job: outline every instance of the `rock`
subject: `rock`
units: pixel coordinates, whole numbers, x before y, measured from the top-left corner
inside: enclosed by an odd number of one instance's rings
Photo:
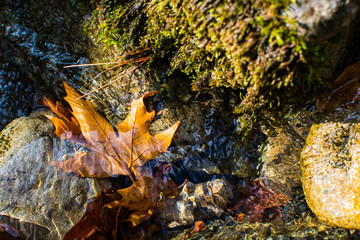
[[[89,198],[96,196],[101,187],[94,179],[77,177],[73,175],[63,173],[52,165],[49,161],[55,161],[62,158],[66,154],[72,154],[77,147],[67,141],[54,138],[52,123],[42,116],[44,112],[39,112],[27,117],[23,117],[13,121],[1,132],[1,136],[0,155],[0,214],[20,219],[22,221],[34,223],[49,229],[50,233],[47,239],[62,239],[65,233],[81,218],[85,211],[85,205]]]
[[[301,178],[301,171],[298,162],[303,144],[301,137],[295,140],[293,139],[298,136],[289,134],[290,127],[285,128],[278,128],[277,131],[276,136],[269,137],[263,153],[261,159],[263,163],[262,168],[260,174],[263,178],[269,179],[273,182],[281,186],[282,190],[290,194],[292,188],[296,187],[301,185],[300,176]]]
[[[315,41],[325,40],[335,35],[340,32],[345,32],[349,27],[352,21],[357,15],[360,5],[358,1],[354,0],[304,0],[299,0],[292,4],[288,13],[289,17],[296,20],[298,34],[307,38],[311,38],[312,42]]]
[[[203,220],[214,217],[220,217],[226,209],[226,205],[233,196],[233,188],[225,179],[216,179],[207,182],[196,184],[189,182],[185,184],[181,193],[173,201],[169,201],[167,207],[160,210],[157,214],[160,218],[162,224],[169,228],[192,224],[198,220]]]
[[[301,170],[299,162],[301,152],[305,144],[305,140],[309,130],[314,120],[312,118],[313,113],[304,111],[295,118],[291,119],[288,123],[282,127],[276,127],[275,132],[270,135],[268,131],[268,137],[265,143],[260,160],[261,160],[261,164],[260,177],[267,179],[279,187],[281,191],[285,193],[289,196],[300,193],[293,190],[301,188]]]
[[[307,203],[311,209],[319,219],[329,225],[334,226],[353,229],[360,229],[360,220],[359,216],[360,212],[360,180],[360,124],[356,123],[351,123],[329,122],[312,126],[304,148],[301,154],[302,184]]]

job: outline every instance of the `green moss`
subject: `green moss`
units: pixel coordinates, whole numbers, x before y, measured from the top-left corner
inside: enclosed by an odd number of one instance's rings
[[[0,135],[0,157],[1,157],[6,153],[9,148],[10,150],[11,145],[10,138],[11,134],[13,134],[13,132],[12,128],[11,128],[8,135],[4,134]]]
[[[273,112],[284,112],[284,107],[299,100],[299,94],[303,95],[308,92],[322,85],[321,77],[327,61],[326,54],[321,54],[322,46],[308,48],[303,40],[297,36],[294,20],[288,18],[283,12],[293,0],[209,1],[177,0],[131,0],[113,4],[108,4],[94,12],[92,19],[86,26],[87,31],[98,36],[98,40],[104,43],[105,47],[115,47],[128,52],[152,46],[152,64],[160,62],[164,65],[164,59],[169,59],[168,74],[180,69],[193,79],[192,88],[197,91],[203,91],[209,87],[223,87],[231,89],[239,94],[239,101],[234,108],[234,112],[239,116],[239,131],[246,133],[259,121],[264,121],[259,116]]]

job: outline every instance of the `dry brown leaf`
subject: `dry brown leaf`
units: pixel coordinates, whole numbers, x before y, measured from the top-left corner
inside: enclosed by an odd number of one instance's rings
[[[328,91],[319,97],[316,102],[316,110],[320,112],[329,112],[339,110],[357,104],[360,100],[360,61],[358,61],[348,66],[344,71],[334,82],[331,86]]]
[[[65,172],[70,172],[85,177],[93,177],[100,178],[109,177],[115,175],[127,175],[131,176],[131,172],[136,173],[136,168],[166,151],[179,124],[178,121],[171,127],[153,136],[149,131],[150,124],[155,115],[155,111],[148,112],[144,104],[144,99],[156,92],[145,94],[142,98],[135,100],[131,103],[131,109],[126,119],[120,123],[116,132],[111,124],[95,110],[92,104],[80,98],[80,94],[66,83],[63,84],[68,95],[64,98],[69,104],[72,110],[73,117],[70,121],[66,118],[47,117],[54,123],[56,128],[55,133],[59,136],[81,144],[90,150],[87,152],[77,152],[73,158],[62,161],[55,161],[51,163],[60,168]]]

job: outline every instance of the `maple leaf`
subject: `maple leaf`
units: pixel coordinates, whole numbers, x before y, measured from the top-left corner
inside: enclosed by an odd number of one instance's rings
[[[117,194],[113,196],[113,200],[104,206],[110,208],[125,207],[134,212],[128,218],[124,220],[132,223],[132,226],[135,226],[151,217],[151,216],[158,207],[164,207],[165,201],[169,198],[171,198],[177,195],[179,187],[175,182],[170,179],[168,179],[166,174],[171,167],[170,164],[157,163],[153,172],[147,173],[145,169],[138,175],[137,179],[130,187],[117,190]]]
[[[155,111],[148,112],[144,104],[144,98],[145,98],[157,92],[151,92],[136,100],[131,103],[131,109],[125,120],[119,124],[117,132],[109,122],[97,112],[91,103],[81,99],[81,95],[74,89],[64,82],[64,85],[67,95],[64,99],[68,102],[72,110],[72,116],[66,117],[53,110],[60,117],[47,116],[54,124],[56,128],[55,133],[58,136],[80,144],[86,147],[90,151],[76,153],[73,158],[61,161],[54,161],[50,163],[60,168],[65,172],[70,172],[83,177],[90,177],[103,178],[118,175],[127,175],[131,176],[132,171],[136,174],[136,168],[166,151],[179,124],[179,121],[169,128],[155,135],[151,135],[149,131],[150,124],[155,115]]]
[[[76,225],[65,235],[64,240],[87,239],[119,239],[116,234],[120,231],[128,235],[128,231],[135,228],[142,229],[141,223],[149,219],[158,208],[165,208],[167,204],[167,200],[175,197],[178,193],[179,187],[170,177],[171,170],[171,165],[158,162],[154,169],[147,169],[143,168],[136,180],[130,187],[118,190],[113,189],[103,190],[99,196],[93,201],[88,204],[84,215]],[[129,239],[139,239],[144,231],[139,231],[139,236]],[[157,230],[162,229],[154,225],[150,228]]]
[[[59,101],[55,101],[51,96],[43,95],[38,99],[37,104],[48,106],[53,112],[61,118],[66,120],[71,121],[71,117],[72,115],[68,108],[67,108]]]

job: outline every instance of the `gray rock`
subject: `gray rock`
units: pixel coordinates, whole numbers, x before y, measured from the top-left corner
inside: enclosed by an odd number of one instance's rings
[[[345,32],[349,27],[352,21],[356,16],[360,6],[360,2],[356,0],[297,0],[295,4],[294,2],[287,13],[289,17],[295,19],[297,23],[297,30],[299,35],[311,39],[312,42],[317,41],[325,40],[335,35],[340,32]]]
[[[94,179],[77,177],[73,175],[64,173],[59,169],[55,168],[50,162],[60,159],[65,155],[74,152],[75,146],[67,141],[54,138],[52,123],[47,120],[43,117],[41,112],[29,116],[17,119],[10,123],[1,133],[1,138],[7,141],[1,141],[0,149],[2,149],[0,156],[0,214],[20,219],[22,221],[33,223],[49,229],[50,233],[47,239],[61,239],[64,235],[82,216],[85,211],[85,205],[88,199],[97,195],[101,188]]]

